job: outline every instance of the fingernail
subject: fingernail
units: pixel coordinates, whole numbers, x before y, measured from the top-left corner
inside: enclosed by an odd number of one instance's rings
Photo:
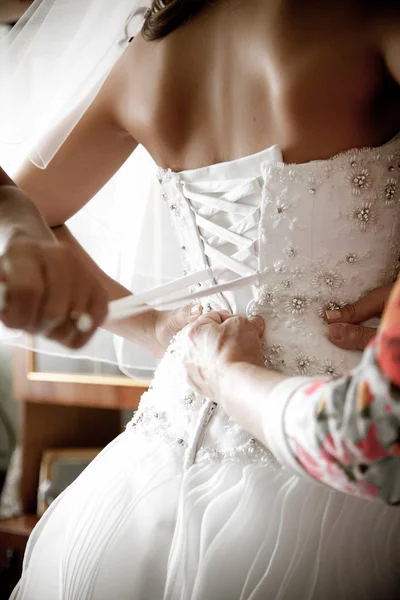
[[[329,335],[333,340],[338,341],[342,341],[345,336],[345,325],[341,324],[335,324],[331,326],[330,326],[328,332],[329,330]]]
[[[338,321],[342,318],[342,314],[340,310],[327,310],[325,313],[327,321]]]
[[[201,305],[197,304],[195,306],[194,304],[190,310],[190,314],[194,316],[200,315],[202,311],[202,309]]]

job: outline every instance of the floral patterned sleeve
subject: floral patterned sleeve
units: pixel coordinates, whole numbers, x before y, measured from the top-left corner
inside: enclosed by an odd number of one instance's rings
[[[398,281],[392,293],[377,336],[366,350],[361,363],[356,369],[346,376],[334,381],[314,380],[297,387],[286,405],[282,423],[287,444],[298,466],[308,474],[319,481],[344,492],[359,496],[379,499],[390,505],[400,504],[400,282]]]

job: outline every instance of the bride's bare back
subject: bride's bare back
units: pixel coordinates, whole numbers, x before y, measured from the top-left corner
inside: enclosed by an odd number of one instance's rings
[[[251,154],[278,143],[287,162],[303,162],[318,158],[327,158],[350,147],[379,146],[400,130],[400,9],[396,1],[362,0],[218,0],[202,10],[187,23],[159,41],[146,42],[140,35],[135,39],[118,63],[96,100],[45,171],[26,165],[18,182],[36,202],[50,225],[62,223],[92,197],[125,161],[139,142],[145,146],[158,164],[176,171],[220,162]]]
[[[253,153],[273,144],[280,144],[287,161],[301,162],[316,158],[326,158],[351,147],[381,144],[400,130],[400,88],[394,77],[400,78],[400,64],[395,65],[396,48],[388,49],[397,31],[400,37],[400,11],[393,8],[395,3],[352,0],[311,1],[271,0],[225,0],[208,7],[189,23],[158,42],[146,42],[141,38],[135,39],[121,64],[127,82],[120,113],[125,126],[135,138],[146,146],[159,164],[178,170],[215,163]],[[396,46],[400,61],[400,38]]]

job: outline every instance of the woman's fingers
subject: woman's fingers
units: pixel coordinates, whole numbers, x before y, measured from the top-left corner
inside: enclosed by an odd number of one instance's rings
[[[371,340],[376,334],[376,329],[363,326],[362,323],[374,317],[382,314],[389,297],[394,284],[389,284],[375,289],[370,292],[354,303],[345,306],[339,310],[331,311],[327,311],[326,315],[328,323],[327,336],[330,341],[340,348],[350,350],[364,350],[368,345]]]
[[[256,328],[261,338],[264,334],[265,330],[265,322],[263,318],[261,316],[257,315],[258,316],[251,317],[249,318],[249,322],[255,325]]]
[[[328,323],[347,323],[358,324],[376,316],[380,315],[383,311],[394,284],[387,284],[389,285],[382,286],[373,290],[354,303],[345,306],[339,310],[329,311],[326,312],[326,316]]]
[[[196,320],[195,324],[199,326],[209,324],[215,324],[220,325],[229,319],[235,316],[227,311],[221,310],[223,311],[212,311],[204,313],[200,318]]]
[[[87,343],[96,329],[102,325],[107,316],[108,308],[107,295],[100,286],[97,290],[93,290],[87,306],[87,311],[76,324],[77,330],[75,338],[72,343],[72,348],[80,348]]]
[[[64,249],[61,247],[49,254],[44,253],[43,261],[45,273],[46,287],[43,299],[41,318],[37,328],[45,334],[49,334],[65,323],[69,316],[69,312],[71,303],[71,295],[73,290],[71,269],[65,267],[65,263],[69,261]],[[62,272],[62,277],[59,276]]]
[[[5,280],[3,291],[4,296],[3,301],[3,308],[1,312],[1,319],[7,327],[15,329],[23,329],[29,332],[34,331],[40,307],[40,303],[44,289],[44,279],[42,270],[37,255],[33,253],[20,254],[16,253],[7,258],[7,272],[3,273],[2,279]]]
[[[42,333],[48,337],[72,348],[78,348],[85,344],[105,319],[108,307],[108,297],[95,277],[64,244],[40,243],[25,239],[13,241],[0,259],[0,317],[6,326],[16,329],[21,329],[31,333]]]
[[[375,336],[377,331],[375,328],[365,327],[361,325],[354,325],[347,323],[336,323],[328,325],[327,336],[331,342],[340,348],[350,350],[364,350]]]

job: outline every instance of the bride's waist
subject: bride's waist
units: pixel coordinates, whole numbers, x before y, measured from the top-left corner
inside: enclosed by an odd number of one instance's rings
[[[191,454],[196,460],[205,459],[251,461],[271,463],[272,458],[268,450],[262,447],[246,432],[228,417],[221,407],[212,406],[210,402],[192,389],[187,382],[183,366],[179,357],[179,335],[177,341],[171,347],[159,365],[149,391],[143,395],[139,408],[130,426],[142,434],[173,447],[184,456]],[[284,336],[278,327],[267,334],[265,349],[266,366],[282,372],[288,375],[311,375],[338,376],[356,365],[359,359],[359,353],[344,352],[334,346],[323,336],[319,337],[307,335],[303,337],[296,335],[288,328]]]

